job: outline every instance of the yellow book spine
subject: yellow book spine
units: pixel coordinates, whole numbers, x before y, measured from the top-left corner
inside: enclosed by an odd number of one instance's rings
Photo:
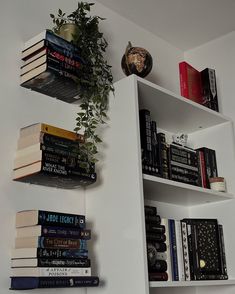
[[[72,140],[82,142],[84,142],[84,136],[80,134],[78,134],[74,132],[63,129],[56,127],[43,123],[41,125],[41,132],[50,134],[56,136]]]

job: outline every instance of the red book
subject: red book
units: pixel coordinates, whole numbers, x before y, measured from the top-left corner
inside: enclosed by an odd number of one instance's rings
[[[189,64],[186,62],[182,62],[180,63],[179,63],[180,83],[181,95],[191,100],[200,104],[204,103],[203,102],[202,91],[201,79],[201,75],[199,71],[198,71]]]
[[[199,150],[198,153],[199,151],[199,158],[200,166],[201,180],[201,184],[203,185],[200,185],[204,188],[208,188],[206,178],[206,171],[205,160],[203,151]]]

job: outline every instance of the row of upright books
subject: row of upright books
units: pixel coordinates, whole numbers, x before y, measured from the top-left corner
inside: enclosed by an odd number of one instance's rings
[[[156,122],[151,120],[151,115],[149,110],[145,109],[141,109],[139,112],[140,122],[140,132],[142,156],[142,167],[143,173],[152,175],[188,184],[199,186],[205,188],[210,188],[210,179],[218,177],[216,154],[216,151],[210,148],[204,147],[193,149],[173,142],[167,143],[165,134],[161,132],[157,132],[157,126]]]
[[[187,218],[180,220],[162,218],[157,213],[157,208],[152,206],[145,206],[146,235],[147,247],[147,253],[149,276],[149,281],[183,281],[206,280],[224,280],[228,279],[223,230],[223,226],[219,224],[217,219]]]
[[[86,223],[85,216],[51,211],[30,210],[16,212],[16,232],[15,247],[12,251],[11,267],[11,289],[20,290],[24,289],[43,288],[78,287],[91,287],[99,285],[99,277],[91,275],[91,262],[88,257],[87,242],[91,237],[91,231],[86,228]]]
[[[13,180],[29,183],[68,189],[88,185],[94,183],[96,180],[95,165],[81,158],[79,146],[84,143],[84,136],[67,130],[43,123],[37,123],[20,129],[20,133],[17,145],[17,150],[14,162]]]
[[[68,103],[76,102],[79,98],[76,80],[82,76],[82,67],[86,66],[84,61],[79,54],[79,49],[71,43],[60,37],[49,30],[43,30],[41,33],[27,41],[22,48],[22,62],[23,64],[21,68],[21,86],[51,96]]]
[[[218,112],[219,110],[217,93],[216,78],[215,70],[210,68],[206,68],[200,72],[185,61],[180,63],[179,62],[180,85],[181,94],[182,96],[207,107],[213,110]]]

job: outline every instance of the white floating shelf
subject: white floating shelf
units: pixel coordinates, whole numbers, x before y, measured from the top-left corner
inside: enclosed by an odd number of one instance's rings
[[[219,113],[174,93],[141,78],[133,76],[137,79],[139,98],[139,108],[145,108],[151,110],[151,118],[156,121],[158,127],[166,131],[174,133],[181,132],[190,133],[227,122],[232,121],[229,118]]]
[[[191,206],[203,204],[228,200],[234,199],[234,195],[227,193],[214,191],[209,189],[207,189],[200,187],[182,183],[154,176],[143,174],[144,186],[144,194],[146,199],[152,200],[179,205],[186,206]]]
[[[235,285],[235,279],[230,279],[228,280],[216,280],[198,281],[170,281],[164,282],[160,281],[154,282],[156,281],[149,282],[149,287],[153,288],[156,287],[160,288],[164,287],[186,287],[205,286],[212,286]]]

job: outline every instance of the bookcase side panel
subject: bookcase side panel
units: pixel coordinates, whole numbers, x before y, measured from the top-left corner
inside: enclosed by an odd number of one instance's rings
[[[115,84],[115,97],[111,101],[109,117],[110,117],[109,125],[106,129],[103,136],[105,146],[102,152],[104,157],[100,166],[100,175],[97,184],[86,189],[86,210],[87,218],[91,223],[92,230],[97,233],[97,240],[94,236],[92,246],[96,260],[93,268],[100,277],[101,281],[101,287],[96,289],[96,293],[106,294],[110,293],[114,294],[125,293],[148,294],[149,290],[148,286],[146,252],[144,218],[144,206],[140,152],[139,131],[137,95],[137,85],[135,77],[131,76]],[[95,290],[87,289],[88,294]],[[99,164],[97,167],[99,172]]]

